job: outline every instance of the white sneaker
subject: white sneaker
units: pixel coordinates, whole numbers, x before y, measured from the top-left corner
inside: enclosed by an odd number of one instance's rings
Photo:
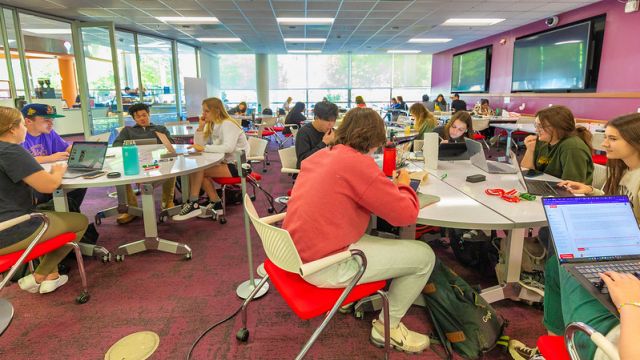
[[[395,349],[409,353],[418,353],[429,347],[430,343],[429,337],[425,335],[407,329],[403,323],[399,323],[397,327],[390,329],[390,345]],[[379,347],[384,347],[384,326],[379,320],[373,320],[371,334],[370,338],[373,344]]]
[[[173,216],[172,219],[175,221],[181,221],[190,219],[196,217],[203,213],[199,205],[196,201],[193,202],[189,201],[182,205],[182,208],[179,214]]]
[[[24,290],[31,293],[38,293],[41,285],[37,283],[33,274],[30,274],[18,280],[19,287],[23,290]]]
[[[49,293],[54,291],[68,282],[68,276],[66,275],[60,275],[57,279],[51,280],[46,280],[41,283],[40,286],[39,292],[42,294]]]
[[[196,216],[199,218],[210,218],[214,217],[214,213],[213,206],[214,208],[214,203],[210,202],[205,206],[204,207],[202,206],[200,207],[201,211],[202,212]]]

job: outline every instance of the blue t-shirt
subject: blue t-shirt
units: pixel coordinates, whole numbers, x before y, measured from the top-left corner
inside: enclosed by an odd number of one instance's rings
[[[64,140],[53,130],[48,134],[44,133],[35,137],[27,133],[25,141],[21,145],[33,156],[47,156],[59,152],[63,152],[67,150],[69,144]]]

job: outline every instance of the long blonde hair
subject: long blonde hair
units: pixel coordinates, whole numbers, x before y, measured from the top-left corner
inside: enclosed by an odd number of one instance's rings
[[[426,126],[425,132],[428,132],[432,130],[436,127],[438,122],[433,114],[421,103],[414,103],[409,110],[410,114],[415,117],[415,121],[414,128],[418,131],[420,131]]]
[[[214,97],[210,97],[203,100],[202,105],[206,106],[210,112],[213,120],[213,124],[205,119],[205,123],[204,134],[207,139],[212,135],[214,124],[221,124],[225,121],[230,121],[240,128],[242,127],[239,122],[231,117],[226,110],[222,101],[218,98]]]
[[[14,108],[8,107],[0,106],[0,136],[17,127],[21,122],[23,118],[22,113],[18,110]]]

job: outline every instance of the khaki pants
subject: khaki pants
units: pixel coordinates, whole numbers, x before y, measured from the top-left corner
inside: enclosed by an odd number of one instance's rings
[[[88,226],[88,220],[83,214],[77,213],[61,212],[43,211],[47,216],[49,220],[49,226],[47,230],[41,238],[39,242],[45,241],[67,232],[72,232],[76,233],[76,242],[81,240]],[[42,257],[41,261],[35,272],[40,275],[48,275],[57,271],[57,267],[59,263],[72,249],[65,246],[48,253]],[[27,238],[19,242],[4,248],[0,248],[0,255],[3,255],[26,249],[39,232],[43,225],[41,225],[34,233]]]
[[[166,180],[162,184],[162,201],[161,199],[162,209],[167,208],[172,206],[173,204],[175,186],[176,182],[176,178],[171,178]],[[131,185],[127,184],[126,186],[127,200],[127,204],[130,206],[138,206],[137,198],[135,194]]]
[[[365,234],[359,241],[351,245],[349,249],[359,249],[365,254],[367,261],[367,267],[359,283],[367,283],[381,280],[392,279],[388,294],[390,310],[390,327],[395,327],[406,313],[414,301],[420,294],[427,282],[435,264],[435,256],[431,248],[425,243],[414,240],[406,240],[386,239]],[[304,277],[305,281],[319,287],[332,288],[341,288],[346,287],[356,273],[359,266],[357,259],[351,258],[320,271]],[[382,311],[379,317],[384,323]]]

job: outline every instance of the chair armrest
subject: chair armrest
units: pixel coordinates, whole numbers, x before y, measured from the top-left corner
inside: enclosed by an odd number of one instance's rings
[[[5,222],[0,223],[0,231],[2,231],[12,227],[29,220],[32,218],[31,214],[26,214],[9,220],[3,221]]]
[[[586,324],[581,322],[572,322],[566,327],[564,337],[566,346],[572,358],[579,359],[579,357],[575,348],[573,339],[576,332],[583,332],[590,337],[596,346],[602,350],[609,359],[616,360],[620,360],[619,354],[617,349],[605,336]]]
[[[273,215],[260,218],[260,222],[261,221],[267,224],[271,225],[277,222],[281,221],[285,218],[286,214],[286,212],[282,213],[281,213]]]
[[[300,276],[306,276],[312,274],[321,270],[350,258],[353,254],[348,250],[347,250],[304,264],[300,265]]]

